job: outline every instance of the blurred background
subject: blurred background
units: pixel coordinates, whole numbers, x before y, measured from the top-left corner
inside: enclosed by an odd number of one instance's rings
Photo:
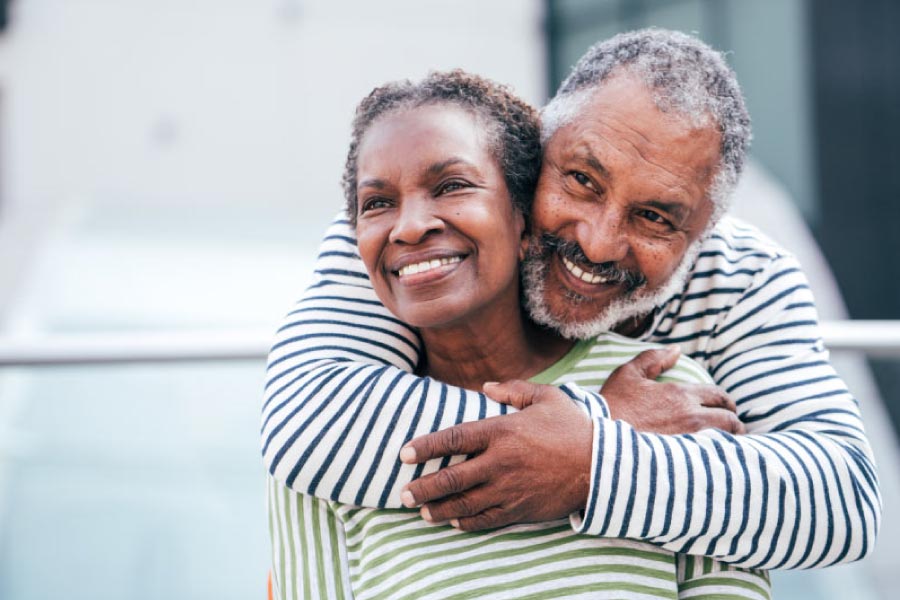
[[[754,121],[753,162],[740,186],[735,211],[755,222],[799,256],[810,275],[839,369],[859,399],[880,467],[886,511],[879,549],[860,564],[817,571],[774,574],[775,597],[806,599],[887,599],[900,583],[900,526],[892,509],[900,501],[897,433],[900,420],[900,339],[893,319],[900,319],[900,201],[900,5],[892,0],[493,0],[379,0],[0,0],[0,597],[4,600],[72,599],[263,598],[269,561],[258,422],[266,345],[283,314],[308,282],[321,233],[342,204],[340,178],[354,105],[373,87],[385,81],[458,66],[508,83],[527,100],[542,105],[586,47],[619,31],[653,25],[693,32],[726,54],[743,85]],[[854,329],[847,319],[885,319],[873,327]]]

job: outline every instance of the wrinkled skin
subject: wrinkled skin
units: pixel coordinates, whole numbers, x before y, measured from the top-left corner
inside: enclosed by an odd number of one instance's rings
[[[576,266],[584,273],[599,272],[600,264],[639,274],[648,293],[666,286],[690,247],[707,229],[713,210],[707,194],[718,163],[719,133],[713,126],[698,126],[657,109],[648,91],[638,81],[619,74],[603,84],[578,117],[558,130],[547,144],[533,212],[534,236],[545,234],[579,245],[583,259]],[[561,518],[586,506],[591,458],[592,423],[582,410],[556,388],[514,381],[484,388],[491,398],[523,408],[519,413],[461,425],[411,441],[401,453],[403,462],[416,463],[443,456],[467,454],[475,458],[411,482],[402,497],[407,506],[420,506],[424,519],[435,522],[448,521],[465,530],[493,528],[509,524]],[[654,382],[655,378],[677,361],[678,350],[647,351],[615,370],[601,390],[613,418],[625,420],[638,430],[659,433],[691,433],[711,426],[735,433],[744,432],[731,399],[714,386]],[[590,321],[633,291],[621,282],[587,282],[555,253],[548,253],[542,297],[537,299],[553,319],[551,326]],[[646,325],[645,319],[627,319],[615,329],[626,335],[638,335]]]

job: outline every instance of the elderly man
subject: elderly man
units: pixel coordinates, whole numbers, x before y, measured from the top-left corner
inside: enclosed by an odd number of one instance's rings
[[[419,506],[425,518],[471,529],[572,516],[572,526],[584,534],[645,540],[676,552],[710,556],[742,566],[765,568],[817,567],[859,559],[872,549],[881,511],[876,475],[855,401],[828,363],[807,282],[794,259],[751,227],[724,216],[750,137],[749,122],[736,80],[719,55],[693,38],[672,32],[647,30],[618,36],[589,49],[544,111],[544,163],[536,197],[524,278],[531,317],[571,338],[587,338],[611,329],[635,339],[676,346],[706,367],[720,389],[653,381],[677,354],[652,351],[619,368],[600,390],[610,414],[589,417],[558,390],[519,382],[486,385],[488,395],[525,410],[480,422],[485,396],[410,375],[418,360],[416,335],[378,304],[356,254],[351,230],[342,222],[332,227],[323,245],[315,283],[288,317],[271,354],[263,423],[263,454],[271,474],[299,492],[365,506]],[[728,410],[732,398],[747,436]],[[464,463],[446,457],[462,454],[477,455]]]

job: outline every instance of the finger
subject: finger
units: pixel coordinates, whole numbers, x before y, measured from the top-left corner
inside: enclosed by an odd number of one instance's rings
[[[485,394],[490,398],[496,401],[504,404],[511,405],[520,410],[532,404],[539,399],[541,386],[528,382],[520,380],[511,380],[503,383],[489,382],[484,384],[483,389]]]
[[[735,413],[723,408],[705,408],[701,415],[701,422],[699,429],[715,428],[733,434],[742,434],[746,432],[745,426],[738,418]]]
[[[731,426],[730,433],[737,435],[742,435],[747,433],[746,427],[744,423],[735,415],[733,419],[731,419]]]
[[[698,385],[697,387],[700,398],[701,405],[710,408],[719,408],[727,410],[733,413],[737,413],[737,408],[735,403],[731,397],[723,390],[713,385]]]
[[[460,424],[446,429],[413,439],[402,448],[399,454],[400,461],[408,464],[425,462],[434,458],[447,456],[473,454],[479,453],[486,448],[494,425],[491,418],[486,420]]]
[[[662,373],[670,369],[677,363],[680,352],[679,346],[671,345],[665,348],[649,350],[643,351],[630,361],[622,366],[629,366],[638,370],[638,372],[648,379],[653,380],[657,379]]]
[[[401,501],[409,508],[432,502],[457,494],[464,492],[485,482],[489,475],[488,463],[473,459],[450,466],[433,473],[419,478],[406,485],[401,495]]]
[[[494,506],[497,502],[487,494],[483,492],[482,488],[475,488],[464,493],[451,496],[435,502],[431,502],[422,506],[421,511],[422,517],[427,521],[433,523],[455,521],[472,517]]]
[[[497,528],[512,524],[516,522],[515,516],[500,506],[490,507],[479,513],[471,516],[457,519],[451,519],[449,524],[458,529],[464,531],[477,531]]]

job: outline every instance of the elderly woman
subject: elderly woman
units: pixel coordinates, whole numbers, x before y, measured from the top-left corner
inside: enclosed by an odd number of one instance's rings
[[[379,299],[399,319],[418,328],[425,353],[417,374],[477,391],[485,382],[524,379],[547,384],[574,382],[586,389],[598,386],[614,368],[650,346],[608,333],[588,342],[571,342],[533,323],[520,307],[519,264],[527,231],[527,218],[540,167],[539,125],[535,111],[502,87],[478,77],[458,72],[434,73],[419,83],[392,83],[376,89],[358,106],[344,179],[348,218],[355,225],[359,251]],[[566,520],[519,525],[484,532],[463,532],[447,524],[429,524],[413,510],[384,508],[383,499],[364,508],[292,493],[270,478],[270,516],[275,596],[287,598],[631,598],[721,597],[768,598],[767,575],[680,557],[644,542],[575,535]],[[507,413],[508,407],[487,401],[477,408],[461,406],[458,399],[444,398],[443,411],[457,411],[463,420]],[[679,381],[710,382],[707,374],[688,359],[682,357],[667,376]],[[605,410],[595,397],[568,386],[567,393],[589,413]],[[359,489],[369,484],[378,490],[393,473],[372,463]],[[389,413],[389,408],[361,403],[355,408],[362,414]],[[384,439],[362,439],[359,446],[384,444]],[[404,436],[406,426],[397,428],[389,435]],[[365,450],[356,460],[368,461]]]

